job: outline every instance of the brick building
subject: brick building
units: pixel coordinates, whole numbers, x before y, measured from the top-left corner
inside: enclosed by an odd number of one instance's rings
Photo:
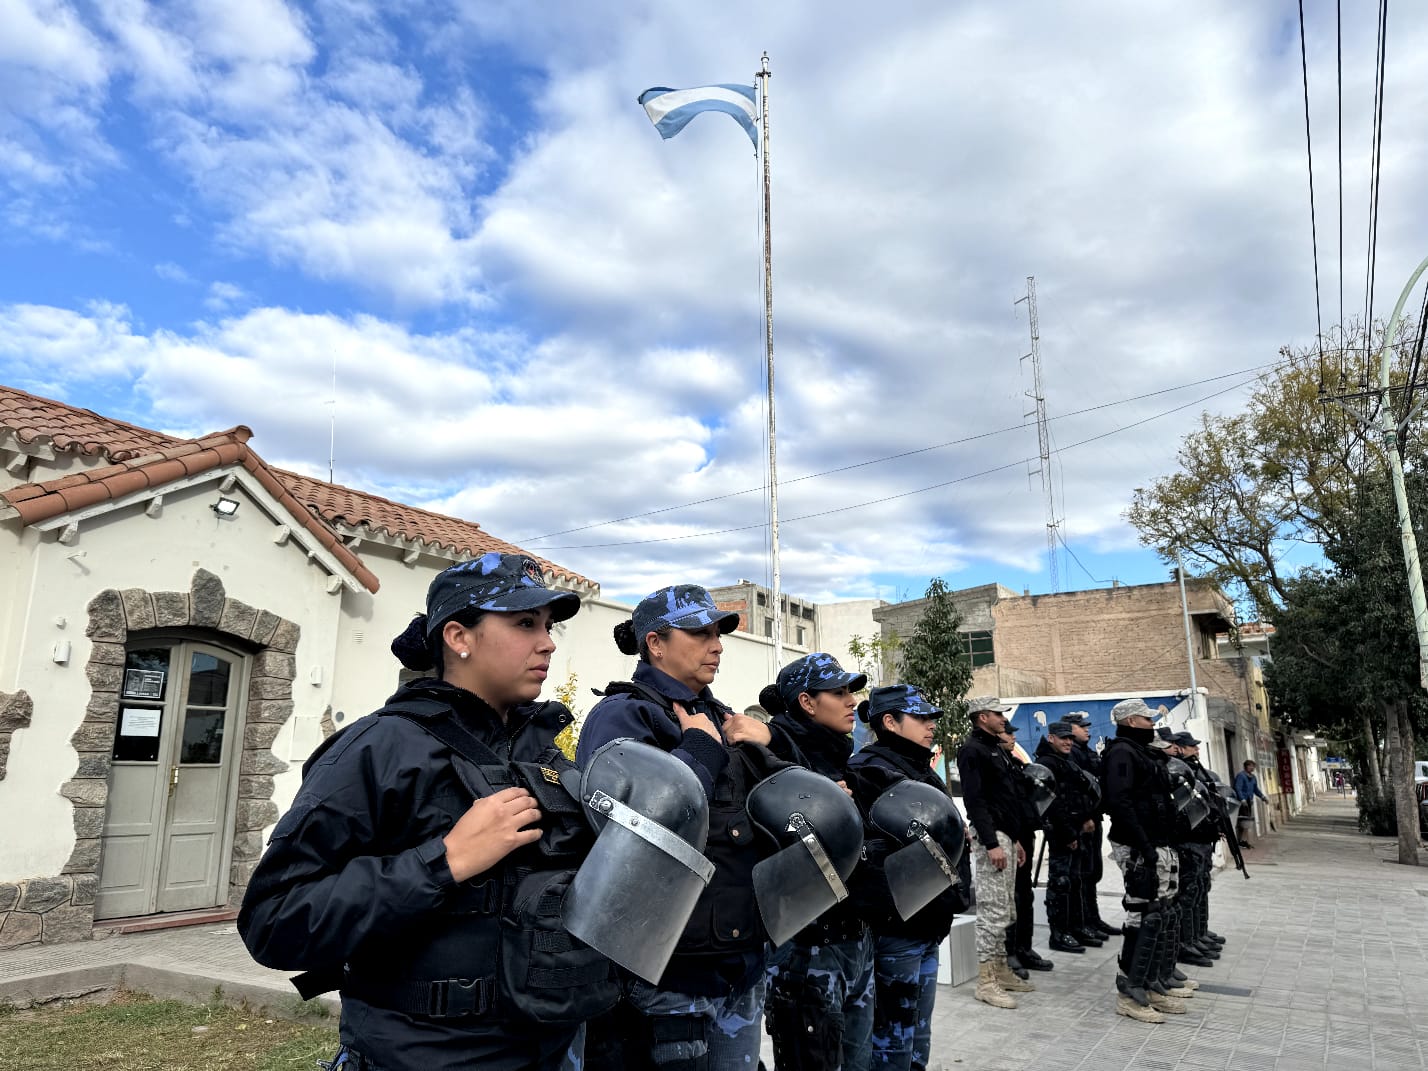
[[[951,593],[963,620],[962,629],[973,666],[972,694],[996,694],[1006,698],[1029,696],[1142,694],[1152,692],[1189,693],[1190,677],[1179,584],[1170,582],[1036,595],[1018,594],[996,583]],[[1272,797],[1279,791],[1275,744],[1268,718],[1268,705],[1258,659],[1242,649],[1218,644],[1216,638],[1234,628],[1234,609],[1222,592],[1205,582],[1187,581],[1186,593],[1201,710],[1225,774],[1233,773],[1247,757],[1259,763],[1263,790]],[[909,635],[925,606],[925,599],[875,609],[873,615],[886,634]]]

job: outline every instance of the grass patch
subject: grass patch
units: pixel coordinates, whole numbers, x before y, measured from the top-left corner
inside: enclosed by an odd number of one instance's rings
[[[0,1071],[73,1071],[77,1068],[101,1067],[113,1071],[312,1071],[316,1059],[330,1059],[338,1045],[336,1026],[275,1019],[245,1006],[228,1006],[216,998],[205,1005],[155,1000],[143,994],[120,991],[110,1003],[55,1006],[0,1013]]]

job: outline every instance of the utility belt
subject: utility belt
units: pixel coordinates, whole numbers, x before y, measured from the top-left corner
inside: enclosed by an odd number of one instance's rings
[[[870,932],[867,923],[855,916],[844,915],[830,919],[819,919],[798,933],[793,940],[800,945],[822,945],[860,941]]]

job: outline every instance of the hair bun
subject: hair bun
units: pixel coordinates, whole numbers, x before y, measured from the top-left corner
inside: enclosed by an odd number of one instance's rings
[[[776,685],[771,684],[764,687],[760,692],[758,696],[759,705],[768,713],[772,715],[788,712],[788,707],[783,698],[777,689]]]
[[[425,614],[417,614],[404,631],[391,642],[391,651],[404,667],[412,671],[424,672],[433,669],[435,665],[426,634],[427,618]]]
[[[613,627],[613,636],[617,647],[624,655],[637,655],[639,651],[638,643],[632,619],[627,619]]]
[[[865,724],[871,724],[870,719],[870,700],[864,698],[857,706],[857,714],[860,720]]]

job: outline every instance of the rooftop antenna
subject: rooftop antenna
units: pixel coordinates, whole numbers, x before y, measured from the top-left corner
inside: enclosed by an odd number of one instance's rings
[[[329,402],[330,408],[329,472],[329,483],[335,482],[335,419],[337,400],[337,354],[335,349],[333,353],[332,366],[331,395]]]
[[[1014,305],[1027,302],[1031,343],[1031,351],[1020,358],[1022,362],[1031,360],[1033,376],[1033,389],[1025,394],[1034,401],[1034,407],[1022,416],[1036,415],[1040,463],[1039,468],[1028,475],[1039,473],[1045,502],[1046,530],[1050,591],[1059,592],[1058,557],[1057,545],[1059,528],[1054,501],[1048,428],[1039,345],[1039,327],[1036,306],[1036,290],[1034,276],[1027,276],[1027,295],[1015,301]]]

